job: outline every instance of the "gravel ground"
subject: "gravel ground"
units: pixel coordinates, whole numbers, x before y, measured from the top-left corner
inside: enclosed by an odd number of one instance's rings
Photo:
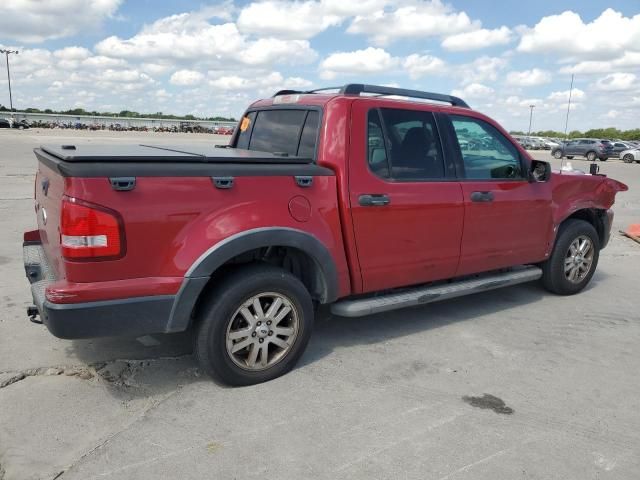
[[[220,387],[200,374],[190,352],[188,335],[67,341],[54,338],[43,327],[29,323],[24,312],[31,299],[21,260],[21,233],[35,225],[32,200],[35,159],[31,150],[43,142],[86,142],[225,143],[229,138],[204,135],[119,132],[0,131],[0,475],[0,479],[156,479],[161,478],[400,479],[636,479],[640,470],[640,304],[636,291],[640,278],[640,245],[615,233],[590,286],[577,297],[553,297],[533,283],[418,308],[356,319],[335,318],[323,313],[300,365],[289,375],[262,385],[237,389]],[[601,164],[601,171],[630,185],[630,191],[618,196],[614,231],[640,221],[640,165],[611,160]],[[574,167],[588,168],[586,161],[572,160]],[[548,152],[536,152],[534,156],[548,160]]]

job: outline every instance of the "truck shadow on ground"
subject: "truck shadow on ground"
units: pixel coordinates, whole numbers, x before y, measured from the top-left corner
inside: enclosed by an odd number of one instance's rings
[[[439,328],[455,323],[472,321],[482,316],[500,314],[511,314],[521,307],[541,302],[552,295],[535,282],[427,305],[357,318],[348,318],[332,316],[328,308],[321,308],[316,317],[314,332],[307,349],[297,367],[302,367],[315,363],[331,353],[333,349],[359,345],[369,345]],[[106,384],[114,387],[107,390],[120,397],[123,393],[135,397],[173,391],[181,386],[200,381],[210,380],[198,370],[196,361],[192,354],[192,338],[189,331],[181,334],[157,335],[140,339],[126,338],[110,338],[72,341],[67,348],[70,355],[95,368]],[[590,289],[597,288],[597,284],[606,279],[606,273],[598,271],[582,295],[587,295]],[[136,380],[127,383],[127,375]],[[136,384],[145,388],[135,389]],[[119,365],[114,370],[113,364]]]

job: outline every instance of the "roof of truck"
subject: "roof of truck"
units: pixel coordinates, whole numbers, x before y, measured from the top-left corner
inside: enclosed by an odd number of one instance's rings
[[[426,101],[441,105],[449,105],[462,108],[469,109],[469,105],[459,97],[438,93],[366,84],[349,84],[339,87],[330,87],[307,91],[289,90],[281,90],[277,92],[270,98],[257,101],[252,104],[250,108],[291,104],[316,105],[322,106],[332,99],[338,97],[355,97],[376,98],[415,102],[416,101]]]

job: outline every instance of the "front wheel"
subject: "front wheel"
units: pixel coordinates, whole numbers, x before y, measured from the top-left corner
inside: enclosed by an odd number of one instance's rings
[[[313,305],[310,295],[300,280],[285,270],[267,265],[252,265],[238,270],[223,278],[221,285],[210,292],[209,299],[200,310],[195,337],[195,352],[201,367],[206,373],[222,383],[233,386],[251,385],[274,379],[290,371],[304,352],[313,328]]]
[[[542,265],[543,273],[542,281],[545,288],[554,293],[561,295],[570,295],[578,293],[589,283],[596,269],[599,257],[600,244],[598,235],[594,227],[586,221],[577,219],[569,219],[560,226],[555,245],[550,258]]]
[[[625,156],[624,154],[623,161],[625,163],[633,163],[634,159],[633,155],[631,154],[626,154]]]
[[[561,150],[557,150],[553,152],[553,157],[557,159],[561,159],[563,155]]]

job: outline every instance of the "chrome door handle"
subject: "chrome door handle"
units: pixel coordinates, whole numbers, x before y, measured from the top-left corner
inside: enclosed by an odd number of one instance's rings
[[[390,198],[385,194],[364,194],[359,196],[359,204],[362,206],[385,206],[390,204]]]
[[[494,196],[493,192],[487,191],[477,191],[472,193],[470,198],[472,202],[491,202],[494,200]]]

